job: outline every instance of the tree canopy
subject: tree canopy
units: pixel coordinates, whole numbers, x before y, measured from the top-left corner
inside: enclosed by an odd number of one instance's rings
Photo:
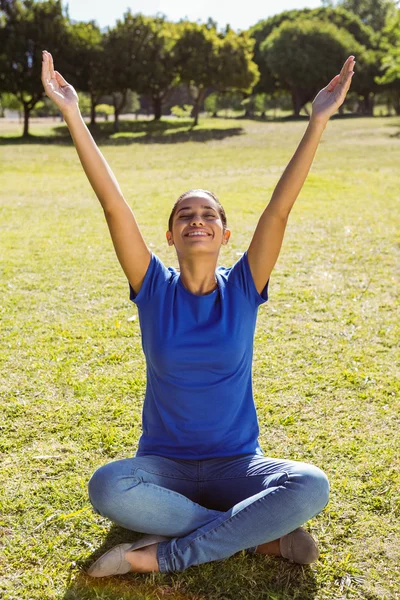
[[[362,22],[377,31],[383,30],[388,20],[394,17],[396,13],[396,2],[393,0],[340,0],[336,3],[336,7],[341,7],[358,16]],[[322,0],[322,5],[334,7],[335,3],[331,0]]]
[[[60,70],[66,70],[67,64],[65,49],[68,45],[66,30],[66,15],[64,15],[61,0],[46,0],[42,2],[35,2],[31,0],[9,0],[1,3],[2,19],[0,24],[1,30],[1,39],[3,51],[1,55],[0,64],[2,68],[2,91],[12,92],[20,101],[24,108],[24,136],[28,135],[28,129],[29,115],[36,103],[40,101],[44,94],[41,78],[42,50],[50,47]]]
[[[218,34],[215,28],[193,23],[185,22],[182,26],[182,30],[175,47],[175,53],[179,67],[179,74],[181,81],[187,84],[194,93],[194,125],[198,122],[199,107],[205,96],[207,89],[211,88],[218,91],[228,91],[235,90],[250,91],[257,81],[259,76],[257,67],[251,59],[254,42],[246,32],[238,34],[231,30],[227,31],[225,36]]]
[[[302,106],[307,102],[313,99],[321,87],[321,81],[329,82],[332,77],[332,73],[336,73],[349,55],[360,50],[360,46],[351,34],[331,24],[314,20],[301,19],[297,21],[284,21],[277,29],[273,31],[261,45],[260,49],[261,53],[265,53],[265,59],[272,73],[279,81],[280,87],[291,93],[293,101],[294,114],[298,115]]]

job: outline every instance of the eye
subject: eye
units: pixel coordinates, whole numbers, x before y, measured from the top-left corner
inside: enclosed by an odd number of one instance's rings
[[[192,216],[189,214],[185,214],[187,215],[182,215],[179,217],[177,218],[186,218]],[[204,216],[210,217],[208,216],[212,217],[216,217],[217,216],[211,213],[208,214]]]

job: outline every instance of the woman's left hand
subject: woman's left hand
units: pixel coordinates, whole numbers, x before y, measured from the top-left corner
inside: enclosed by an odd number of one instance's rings
[[[343,103],[350,86],[354,71],[355,57],[351,55],[346,60],[339,74],[334,77],[328,85],[319,92],[312,103],[312,112],[311,119],[321,121],[327,122]]]

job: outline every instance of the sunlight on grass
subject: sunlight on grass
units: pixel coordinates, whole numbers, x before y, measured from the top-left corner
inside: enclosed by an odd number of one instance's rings
[[[396,599],[400,592],[399,499],[400,479],[399,450],[398,303],[400,152],[400,118],[333,119],[325,131],[311,171],[290,217],[281,254],[271,277],[269,302],[260,307],[254,341],[253,388],[260,426],[260,442],[265,454],[309,462],[324,469],[331,482],[331,499],[325,510],[306,525],[320,543],[321,559],[309,568],[244,552],[179,573],[134,575],[93,582],[84,572],[103,545],[136,539],[142,535],[117,528],[91,510],[87,494],[87,480],[100,464],[134,455],[141,430],[141,413],[146,384],[146,370],[136,306],[129,301],[128,284],[116,258],[101,208],[87,180],[64,124],[57,121],[32,123],[29,143],[20,140],[20,124],[0,122],[1,263],[2,329],[0,389],[0,447],[2,467],[0,594],[4,600],[85,599],[257,600]],[[169,266],[179,267],[176,255],[165,239],[170,210],[177,197],[188,188],[204,187],[217,193],[226,211],[232,238],[221,250],[218,265],[231,266],[248,247],[259,218],[305,130],[306,122],[270,122],[209,118],[191,131],[191,121],[121,122],[121,133],[113,134],[112,123],[101,123],[94,133],[129,202],[149,248]]]

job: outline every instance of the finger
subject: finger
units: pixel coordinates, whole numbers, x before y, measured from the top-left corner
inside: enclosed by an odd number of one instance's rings
[[[70,85],[58,71],[55,71],[55,76],[57,81],[60,86],[61,87],[65,87],[69,85]]]
[[[54,65],[53,60],[51,53],[47,53],[49,54],[50,62],[50,70],[51,78],[54,79],[55,77]]]
[[[340,76],[340,74],[337,74],[326,87],[327,91],[331,92],[336,86]]]
[[[354,76],[354,71],[349,71],[347,75],[347,79],[344,86],[345,92],[346,95],[348,90],[349,90],[353,76]]]
[[[354,60],[354,56],[352,55],[346,59],[345,63],[344,63],[340,73],[339,83],[342,84],[345,80],[347,74],[351,68],[352,61]]]
[[[45,87],[50,83],[50,77],[49,62],[48,57],[45,51],[43,51],[42,64],[42,82]]]
[[[354,75],[354,71],[350,71],[349,73],[348,71],[347,77],[344,83],[341,87],[342,88],[338,88],[338,94],[339,92],[338,100],[341,104],[343,103],[346,97],[348,91],[350,87],[353,75]]]

